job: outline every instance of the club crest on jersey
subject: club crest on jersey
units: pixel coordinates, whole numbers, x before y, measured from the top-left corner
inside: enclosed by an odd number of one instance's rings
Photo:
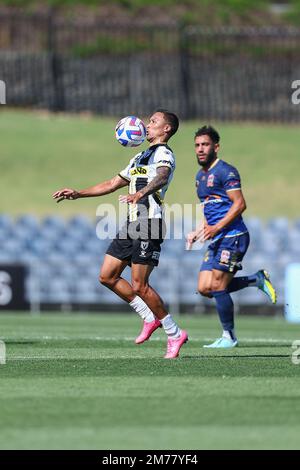
[[[130,174],[133,176],[138,175],[146,175],[147,173],[147,169],[143,167],[138,167],[134,168],[130,170]]]
[[[214,174],[210,174],[207,179],[207,187],[213,187],[214,183],[214,176],[215,176]]]
[[[222,250],[220,258],[220,263],[224,264],[228,264],[230,259],[230,251],[226,250]]]

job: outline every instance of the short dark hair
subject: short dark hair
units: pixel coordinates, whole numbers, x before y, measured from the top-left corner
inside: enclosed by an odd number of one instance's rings
[[[176,114],[168,111],[169,110],[163,109],[158,109],[154,112],[158,112],[163,114],[166,122],[171,126],[171,130],[169,133],[169,137],[173,136],[177,131],[179,127],[179,119]]]
[[[207,135],[210,137],[214,144],[215,144],[219,143],[220,139],[220,136],[216,129],[209,125],[205,125],[197,130],[195,133],[195,138],[199,136],[206,135]]]

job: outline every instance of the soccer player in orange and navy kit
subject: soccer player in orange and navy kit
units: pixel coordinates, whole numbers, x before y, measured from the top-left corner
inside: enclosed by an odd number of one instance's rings
[[[195,149],[198,162],[201,167],[196,176],[197,195],[204,207],[205,222],[195,231],[188,234],[187,240],[190,245],[198,239],[211,241],[205,254],[198,280],[198,289],[201,295],[214,298],[219,316],[223,329],[223,335],[211,344],[203,347],[220,348],[229,348],[237,346],[238,342],[234,330],[234,306],[230,293],[251,286],[256,286],[268,296],[272,303],[276,303],[276,292],[270,281],[269,275],[265,270],[261,270],[252,275],[234,278],[237,271],[242,269],[241,262],[249,246],[249,233],[241,215],[247,207],[242,193],[240,176],[236,168],[217,157],[220,138],[218,133],[212,126],[204,126],[195,133]]]

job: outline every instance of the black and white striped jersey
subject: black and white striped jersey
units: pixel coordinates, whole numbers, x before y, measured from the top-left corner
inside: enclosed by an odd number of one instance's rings
[[[147,213],[147,218],[151,219],[156,218],[162,218],[163,206],[164,197],[174,173],[175,167],[175,156],[170,148],[167,144],[158,144],[151,146],[146,150],[137,154],[134,158],[131,159],[127,167],[119,173],[119,176],[129,181],[129,194],[133,194],[145,187],[157,176],[157,168],[165,166],[171,169],[167,184],[162,188],[156,192],[140,200],[138,205],[136,204],[129,204],[129,221],[131,222],[136,221],[139,215],[139,210],[137,206],[143,205]]]

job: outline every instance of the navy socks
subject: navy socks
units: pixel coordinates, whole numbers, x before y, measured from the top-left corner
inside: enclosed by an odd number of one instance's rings
[[[233,278],[231,282],[229,284],[227,288],[227,292],[229,293],[238,291],[249,286],[256,286],[257,278],[255,274],[249,276]]]
[[[234,307],[232,299],[227,290],[220,291],[211,291],[211,295],[215,298],[216,302],[217,309],[221,323],[223,327],[223,330],[228,331],[234,330]]]

